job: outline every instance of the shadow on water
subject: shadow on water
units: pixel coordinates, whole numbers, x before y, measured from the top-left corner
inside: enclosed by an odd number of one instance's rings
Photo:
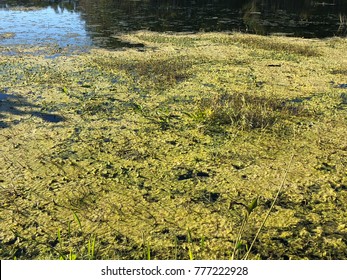
[[[65,118],[57,114],[42,112],[40,107],[27,101],[26,99],[20,96],[0,92],[0,128],[6,128],[19,123],[24,119],[27,119],[33,117],[37,117],[41,119],[45,122],[51,123],[55,123],[64,122]],[[9,118],[11,120],[5,120]]]

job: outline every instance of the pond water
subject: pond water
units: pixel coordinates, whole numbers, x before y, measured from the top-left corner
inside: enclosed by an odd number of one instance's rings
[[[33,0],[0,0],[0,45],[19,44],[42,44],[53,43],[62,47],[67,46],[96,46],[110,48],[116,48],[130,45],[117,39],[117,34],[137,30],[142,30],[184,32],[211,31],[238,31],[265,35],[276,34],[309,38],[321,38],[335,36],[347,36],[347,30],[346,16],[347,12],[347,0],[329,0],[325,2],[305,0],[234,0],[127,0],[81,0],[77,1]]]

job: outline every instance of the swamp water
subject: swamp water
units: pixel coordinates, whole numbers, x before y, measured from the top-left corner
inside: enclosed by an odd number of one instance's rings
[[[101,47],[114,48],[131,46],[119,40],[118,35],[127,32],[139,30],[146,30],[162,32],[235,31],[265,35],[276,34],[309,38],[318,37],[346,36],[346,20],[347,4],[345,0],[324,2],[312,1],[281,1],[277,0],[267,1],[228,1],[224,0],[210,1],[158,1],[150,0],[146,1],[112,0],[96,1],[90,0],[49,2],[40,0],[26,1],[0,0],[0,36],[1,44],[32,44],[55,43],[62,47],[69,45],[88,46],[92,45]]]
[[[270,208],[279,187],[283,189],[248,257],[252,259],[346,259],[347,245],[347,149],[346,145],[347,117],[346,99],[347,43],[345,38],[313,39],[218,33],[172,34],[144,31],[123,33],[113,26],[118,42],[140,47],[117,51],[100,48],[109,44],[108,21],[102,26],[103,15],[96,21],[87,18],[88,11],[74,12],[74,7],[61,9],[63,4],[51,5],[63,13],[72,13],[76,21],[82,20],[89,28],[72,31],[78,35],[60,40],[67,30],[57,37],[52,33],[47,45],[44,40],[33,44],[28,33],[1,26],[0,69],[0,258],[5,259],[161,259],[226,259],[243,257]],[[125,3],[121,10],[131,12],[129,5],[148,5],[156,1],[114,2]],[[66,40],[77,48],[83,48],[83,52],[68,51]],[[28,45],[10,45],[17,37],[27,41]],[[240,233],[245,216],[249,221]],[[24,13],[37,10],[29,7]],[[122,28],[129,28],[123,20]],[[111,18],[122,13],[118,11]]]

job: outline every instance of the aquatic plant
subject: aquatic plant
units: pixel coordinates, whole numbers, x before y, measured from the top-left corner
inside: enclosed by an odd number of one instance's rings
[[[344,74],[346,39],[311,40],[250,36],[242,34],[201,33],[188,35],[176,35],[139,32],[123,35],[128,42],[142,42],[146,47],[140,52],[135,50],[111,51],[96,49],[71,55],[64,49],[59,57],[49,58],[43,54],[54,51],[49,47],[15,47],[21,56],[10,56],[1,48],[1,89],[6,98],[0,101],[0,138],[2,145],[0,155],[0,223],[1,229],[0,256],[4,259],[226,259],[234,258],[263,259],[344,259],[347,246],[345,242],[346,228],[346,106]],[[286,183],[281,183],[289,164],[288,155],[295,151],[295,160],[286,176]]]
[[[292,116],[304,115],[305,113],[304,109],[302,105],[289,102],[281,99],[261,97],[246,93],[235,93],[231,94],[227,93],[223,93],[211,98],[206,98],[201,100],[195,118],[200,115],[200,119],[204,122],[211,125],[232,125],[241,129],[262,129],[269,128],[282,119],[286,119]]]

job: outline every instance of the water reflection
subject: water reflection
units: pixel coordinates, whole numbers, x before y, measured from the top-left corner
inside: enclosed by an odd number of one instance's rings
[[[347,6],[347,0],[329,0],[324,2],[307,0],[233,0],[106,0],[81,0],[77,1],[33,0],[0,0],[0,44],[14,44],[18,43],[38,44],[44,42],[55,42],[61,45],[95,45],[103,47],[117,47],[128,46],[114,38],[120,33],[143,29],[158,31],[193,32],[200,31],[240,31],[265,35],[272,34],[280,34],[303,37],[315,37],[346,36],[347,32],[346,16]],[[12,32],[13,36],[4,36],[7,32]]]
[[[102,0],[97,1],[91,0],[80,0],[79,4],[84,10],[83,17],[87,24],[87,29],[95,41],[102,38],[102,42],[107,46],[108,42],[108,37],[122,32],[143,29],[158,31],[192,32],[201,31],[237,31],[253,33],[264,35],[275,34],[310,38],[315,37],[321,38],[335,36],[346,36],[346,21],[347,1],[340,1],[322,2],[307,0],[254,0],[250,1],[240,0],[197,0],[193,1],[181,0],[150,0],[146,1]]]
[[[36,1],[32,2],[26,1],[9,1],[11,2],[2,3],[0,11],[0,45],[17,44],[22,44],[37,45],[51,43],[61,46],[74,45],[91,45],[92,42],[85,29],[85,21],[81,18],[77,8],[76,3],[68,2],[50,3],[46,1]]]

